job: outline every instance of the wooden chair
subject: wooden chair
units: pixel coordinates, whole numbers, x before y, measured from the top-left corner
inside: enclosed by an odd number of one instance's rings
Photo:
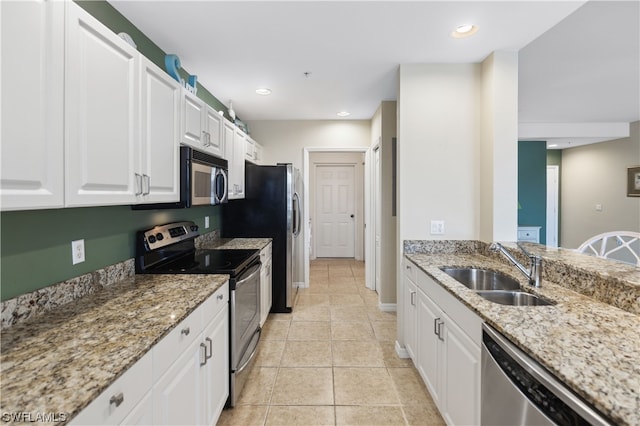
[[[586,254],[594,255],[597,257],[611,259],[633,264],[640,267],[640,233],[628,231],[614,231],[596,235],[586,241],[575,250]]]

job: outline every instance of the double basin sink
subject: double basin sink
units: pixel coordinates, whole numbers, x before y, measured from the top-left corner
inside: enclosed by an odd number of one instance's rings
[[[510,276],[500,272],[490,270],[475,268],[441,268],[441,270],[475,292],[482,297],[492,302],[505,305],[518,306],[536,306],[553,305],[554,303],[548,300],[527,292],[522,291],[519,282]]]

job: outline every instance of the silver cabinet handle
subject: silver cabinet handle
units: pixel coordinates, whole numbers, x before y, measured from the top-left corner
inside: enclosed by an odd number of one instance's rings
[[[119,407],[122,403],[124,400],[124,396],[122,392],[111,397],[109,401],[111,405],[112,404],[115,404],[116,407]]]
[[[444,341],[444,337],[442,335],[442,326],[444,323],[444,321],[441,321],[439,318],[438,326],[438,330],[437,334],[438,338],[442,341]]]
[[[204,366],[207,362],[208,357],[207,356],[207,349],[205,344],[204,343],[200,343],[200,347],[204,349],[204,361],[202,361],[200,362],[200,366]]]
[[[224,297],[224,295],[222,294],[220,294],[215,297],[219,300],[222,300]]]
[[[410,297],[410,301],[411,305],[415,306],[416,305],[415,301],[415,297],[416,293],[414,290],[412,293],[411,291]]]
[[[406,269],[409,270],[411,270],[412,269],[410,265],[406,265]]]
[[[136,187],[136,189],[135,196],[142,195],[143,190],[142,187],[142,175],[138,174],[140,173],[135,173]]]
[[[190,328],[188,327],[185,328],[181,330],[181,334],[186,335],[184,336],[188,336],[190,332]]]
[[[205,358],[208,359],[212,358],[212,339],[211,339],[208,337],[204,339],[209,343],[209,354],[207,358],[206,353],[206,348],[205,351]]]
[[[439,318],[435,318],[434,321],[434,334],[438,335],[438,321],[441,319]]]
[[[143,179],[143,183],[145,183],[146,190],[143,190],[142,196],[143,195],[149,195],[150,191],[150,176],[145,174],[142,175]]]

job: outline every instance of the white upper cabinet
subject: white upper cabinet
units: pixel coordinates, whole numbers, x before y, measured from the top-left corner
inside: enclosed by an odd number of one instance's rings
[[[145,57],[141,56],[141,75],[140,119],[141,131],[140,148],[141,152],[139,169],[142,182],[142,202],[170,202],[179,200],[179,146],[177,142],[179,137],[179,117],[181,94],[181,89],[178,83],[162,70]]]
[[[1,124],[1,170],[0,193],[2,210],[18,210],[62,207],[64,203],[63,160],[64,135],[63,131],[64,35],[64,3],[43,1],[15,2],[1,1],[0,5],[1,27],[1,85],[2,89]]]
[[[74,3],[67,2],[65,96],[65,129],[66,133],[65,156],[66,175],[65,180],[66,206],[86,206],[136,203],[136,196],[144,191],[144,179],[137,177],[139,160],[137,150],[139,138],[138,120],[139,82],[139,54],[135,49]]]
[[[183,95],[181,121],[181,142],[197,149],[219,157],[224,157],[224,142],[222,136],[222,125],[223,117],[215,110],[193,94],[182,88]]]
[[[205,103],[200,99],[183,88],[182,93],[181,124],[181,142],[192,147],[203,149],[205,140],[205,124],[204,119]]]
[[[205,121],[207,137],[206,151],[220,158],[224,157],[224,141],[222,137],[222,124],[223,118],[219,113],[209,106],[207,105],[205,109]]]
[[[256,163],[255,152],[255,143],[253,139],[252,139],[248,136],[246,136],[245,143],[245,159],[252,162]]]
[[[233,137],[233,143],[232,158],[228,159],[229,163],[229,199],[241,199],[245,197],[245,162],[246,136],[244,132],[236,128]]]

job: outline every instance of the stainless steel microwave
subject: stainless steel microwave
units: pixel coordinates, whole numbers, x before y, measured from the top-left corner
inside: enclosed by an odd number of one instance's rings
[[[131,205],[132,209],[137,210],[176,208],[186,208],[194,206],[216,205],[228,202],[228,161],[186,146],[180,146],[180,201],[173,203],[163,203]]]
[[[189,179],[185,189],[181,187],[181,191],[187,192],[189,203],[186,207],[201,205],[217,205],[228,201],[228,164],[227,160],[221,159],[205,153],[184,146],[180,148],[181,152],[181,171],[182,165],[186,166],[187,171],[181,173],[181,179]]]

